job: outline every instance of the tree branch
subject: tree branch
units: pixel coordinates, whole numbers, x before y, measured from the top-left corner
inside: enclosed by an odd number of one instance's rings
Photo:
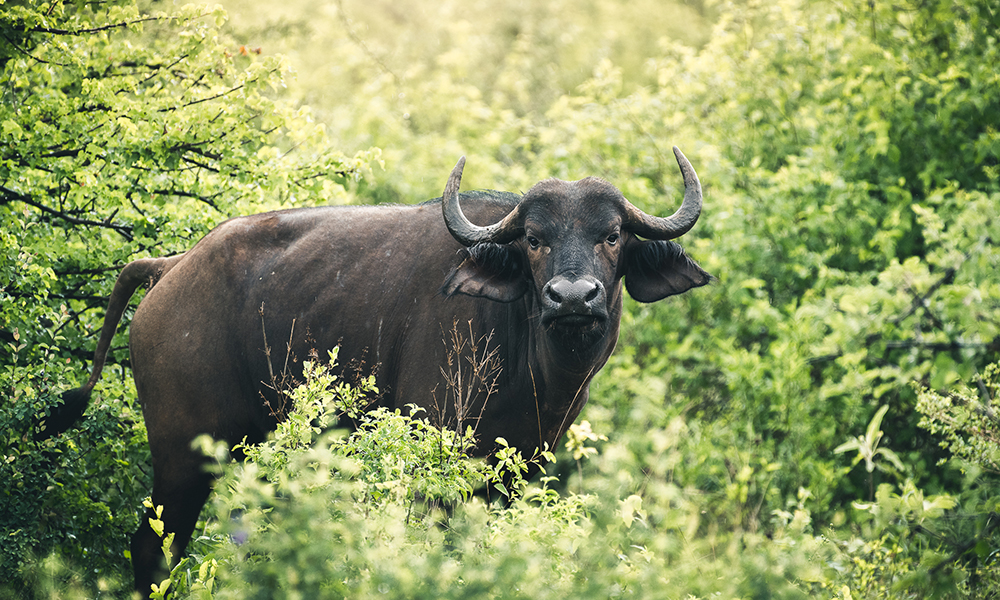
[[[60,63],[53,61],[47,61],[32,54],[27,50],[5,35],[2,35],[3,39],[7,41],[15,49],[34,61],[44,64],[53,64],[57,66],[66,67],[70,65],[64,63]]]
[[[70,35],[75,36],[122,28],[132,25],[150,21],[158,21],[163,19],[159,17],[146,17],[131,21],[127,21],[119,23],[110,24],[94,28],[74,30],[52,28],[36,27],[28,31],[39,33],[44,33],[56,35]]]
[[[214,201],[214,199],[222,195],[222,191],[216,193],[209,196],[205,196],[181,190],[158,189],[151,192],[151,193],[159,195],[172,196],[195,199],[200,201],[208,205],[217,211],[223,212]]]
[[[130,227],[109,222],[96,221],[88,219],[83,219],[75,217],[63,211],[52,208],[36,201],[29,196],[14,191],[0,185],[0,191],[7,196],[6,201],[18,201],[36,208],[45,213],[61,219],[71,224],[76,225],[92,226],[110,229],[116,232],[129,241],[133,240],[132,232]]]
[[[944,351],[957,350],[965,348],[983,348],[989,346],[990,342],[963,342],[959,341],[939,342],[924,342],[917,340],[895,340],[886,342],[886,349],[898,349],[923,348],[938,351]]]
[[[187,156],[182,156],[181,160],[189,164],[191,164],[199,168],[215,173],[219,173],[219,170],[210,166],[206,164],[203,164]]]
[[[242,89],[245,86],[243,84],[212,96],[191,101],[184,104],[159,109],[159,112],[170,112],[181,109],[201,103],[218,99]]]
[[[925,294],[919,295],[910,288],[909,290],[914,297],[913,301],[910,308],[906,314],[898,317],[892,321],[892,325],[897,325],[904,320],[915,313],[920,308],[926,308],[927,299],[942,286],[952,282],[957,271],[956,267],[948,267],[941,278],[931,286]],[[930,315],[933,320],[938,321],[934,315]],[[969,258],[969,254],[965,254],[965,260]]]

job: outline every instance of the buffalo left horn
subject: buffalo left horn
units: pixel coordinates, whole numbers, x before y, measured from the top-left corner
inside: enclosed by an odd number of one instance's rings
[[[680,150],[674,145],[673,150],[685,182],[685,193],[681,207],[672,215],[668,217],[657,217],[646,214],[627,201],[625,203],[626,220],[623,226],[634,233],[649,240],[670,240],[681,236],[689,231],[695,224],[699,218],[702,206],[702,192],[700,182],[694,169]]]
[[[442,199],[442,205],[444,221],[449,231],[455,239],[466,247],[485,242],[508,243],[523,235],[523,227],[520,216],[521,208],[520,204],[499,222],[488,226],[477,226],[468,220],[461,209],[459,199],[459,189],[466,158],[462,156],[450,174]]]

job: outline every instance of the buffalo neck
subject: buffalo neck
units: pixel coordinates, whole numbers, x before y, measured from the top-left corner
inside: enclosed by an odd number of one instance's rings
[[[593,378],[608,360],[617,342],[621,307],[620,293],[612,303],[612,316],[597,348],[593,349],[592,356],[586,361],[566,360],[563,352],[553,347],[553,340],[535,320],[535,327],[528,329],[525,345],[528,351],[516,356],[507,357],[520,363],[515,371],[526,373],[531,383],[532,397],[527,399],[537,416],[539,431],[538,441],[553,448],[568,428],[575,420],[589,399],[589,387]]]

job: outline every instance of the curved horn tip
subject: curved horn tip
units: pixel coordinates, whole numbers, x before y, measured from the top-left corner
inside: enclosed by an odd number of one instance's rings
[[[446,197],[457,193],[460,186],[463,172],[466,160],[464,154],[459,160],[451,172],[445,187],[444,196]]]
[[[679,165],[683,166],[686,164],[690,165],[690,164],[686,157],[682,152],[677,146],[673,146],[673,152],[677,161]]]
[[[699,183],[697,175],[693,167],[686,157],[677,146],[673,146],[673,151],[678,164],[685,181],[685,185],[692,183]]]

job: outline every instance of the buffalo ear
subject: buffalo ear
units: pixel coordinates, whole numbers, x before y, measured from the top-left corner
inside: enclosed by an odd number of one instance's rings
[[[713,278],[688,256],[678,244],[668,241],[636,241],[626,249],[624,282],[629,294],[636,300],[642,302],[653,302],[672,295],[680,294],[693,288],[705,285]]]
[[[465,259],[447,276],[441,291],[448,296],[463,294],[475,297],[481,297],[500,302],[511,302],[523,296],[529,289],[528,274],[522,254],[506,245],[484,243],[462,250]]]

